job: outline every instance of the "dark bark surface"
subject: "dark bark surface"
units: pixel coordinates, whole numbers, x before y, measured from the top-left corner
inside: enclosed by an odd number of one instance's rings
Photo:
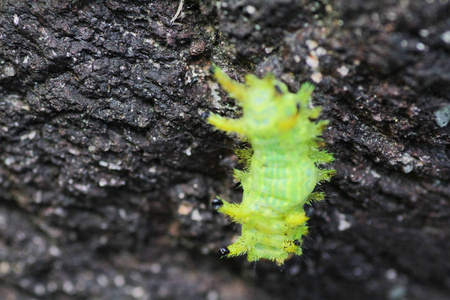
[[[446,0],[320,1],[292,0],[186,0],[181,17],[171,26],[170,21],[178,7],[178,1],[2,0],[0,4],[0,299],[353,299],[450,299],[450,128],[450,2]],[[221,260],[217,250],[236,236],[240,230],[208,206],[215,194],[236,202],[242,197],[232,178],[231,169],[237,165],[232,151],[237,141],[205,124],[201,114],[210,110],[234,118],[239,113],[235,105],[209,76],[207,70],[213,61],[233,77],[241,80],[246,73],[261,75],[271,71],[295,92],[303,81],[316,83],[313,102],[324,107],[324,116],[332,121],[324,137],[328,149],[335,154],[337,174],[331,182],[319,187],[328,193],[326,201],[315,204],[315,215],[310,219],[311,232],[305,243],[304,256],[290,260],[282,270],[272,263],[248,264],[244,258]]]

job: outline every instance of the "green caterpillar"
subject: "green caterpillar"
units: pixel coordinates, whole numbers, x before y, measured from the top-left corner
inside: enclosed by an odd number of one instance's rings
[[[322,181],[328,180],[336,171],[320,169],[316,165],[333,161],[333,155],[319,148],[320,135],[329,122],[326,120],[316,122],[310,121],[317,119],[321,111],[320,107],[309,108],[309,100],[314,87],[308,83],[303,84],[297,94],[290,93],[286,85],[276,79],[270,74],[261,79],[249,74],[245,78],[245,85],[232,80],[215,64],[209,69],[216,80],[243,108],[243,117],[239,119],[227,119],[212,113],[206,121],[223,131],[234,132],[252,145],[252,149],[239,149],[236,153],[245,166],[243,171],[235,170],[233,175],[241,184],[244,191],[242,204],[232,204],[216,197],[212,202],[213,208],[227,215],[235,222],[243,224],[241,236],[230,246],[221,248],[221,254],[230,257],[246,254],[249,262],[264,259],[274,261],[280,266],[294,254],[302,255],[301,247],[303,238],[308,232],[307,222],[308,218],[303,205],[324,199],[324,193],[312,192],[315,186]]]

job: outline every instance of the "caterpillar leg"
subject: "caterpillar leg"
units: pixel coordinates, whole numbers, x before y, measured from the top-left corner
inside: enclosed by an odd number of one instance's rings
[[[232,204],[217,197],[211,203],[212,207],[218,211],[227,215],[231,218],[238,223],[245,223],[249,216],[248,210],[240,208],[241,204]],[[224,246],[219,250],[220,254],[224,257],[232,257],[242,255],[248,252],[248,243],[245,236],[240,236],[232,245],[228,246]]]
[[[247,222],[249,218],[252,214],[252,212],[245,208],[242,204],[238,204],[230,203],[217,197],[212,201],[212,207],[217,210],[217,211],[229,216],[234,222],[243,224]]]
[[[319,173],[319,179],[318,177],[319,182],[324,181],[329,181],[331,177],[335,175],[336,174],[336,170],[332,169],[331,170],[322,169]]]
[[[297,93],[298,100],[303,104],[307,104],[308,100],[309,100],[314,89],[315,88],[314,85],[311,84],[307,82],[303,84],[302,85],[300,89]]]
[[[238,119],[228,119],[215,114],[211,114],[208,118],[207,121],[214,126],[219,129],[223,131],[231,132],[235,132],[239,134],[240,135],[245,135],[243,128],[242,123],[243,122]]]
[[[285,220],[288,227],[292,227],[293,228],[304,225],[307,221],[309,219],[305,214],[304,212],[301,212],[297,213],[292,213],[287,216]]]
[[[240,101],[244,101],[246,93],[246,89],[245,85],[242,84],[233,80],[218,67],[217,65],[213,64],[209,69],[211,73],[216,80],[232,98],[238,99]]]
[[[314,162],[323,163],[329,163],[333,161],[334,159],[332,155],[326,151],[322,150],[314,150],[316,151],[312,151],[311,156]]]
[[[221,250],[225,248],[227,251],[227,253],[221,253],[221,254],[226,256],[227,257],[233,257],[243,255],[248,251],[248,247],[246,242],[243,239],[241,235],[233,244],[232,244],[226,247],[222,247]]]
[[[325,193],[323,192],[314,192],[310,194],[307,199],[307,203],[318,202],[322,201],[325,197]]]

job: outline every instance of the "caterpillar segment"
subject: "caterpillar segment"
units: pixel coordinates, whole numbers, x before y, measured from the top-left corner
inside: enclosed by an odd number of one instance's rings
[[[231,80],[218,66],[213,65],[210,70],[217,82],[229,93],[230,97],[237,99],[243,110],[243,117],[236,119],[227,119],[215,114],[209,114],[208,122],[223,131],[236,133],[244,140],[251,144],[252,148],[238,149],[236,152],[244,166],[243,170],[234,170],[235,177],[241,184],[244,190],[243,199],[240,204],[233,204],[216,197],[212,202],[213,208],[230,217],[234,222],[242,224],[241,236],[230,246],[222,247],[220,252],[223,256],[232,257],[247,254],[248,261],[256,261],[262,259],[271,260],[281,265],[294,254],[301,255],[303,238],[308,232],[307,222],[311,209],[305,213],[304,204],[308,209],[310,202],[323,200],[324,192],[312,192],[316,185],[334,175],[335,171],[322,169],[317,165],[333,162],[333,155],[318,148],[321,141],[319,137],[328,121],[312,122],[320,116],[320,107],[309,108],[309,100],[314,87],[308,83],[303,84],[297,93],[290,93],[286,85],[269,74],[262,79],[252,75],[246,75],[246,85]]]

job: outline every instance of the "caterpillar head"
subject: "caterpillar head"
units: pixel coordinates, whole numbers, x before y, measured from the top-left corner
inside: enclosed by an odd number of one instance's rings
[[[234,120],[232,125],[230,121],[226,126],[221,126],[220,122],[215,122],[214,117],[208,121],[220,129],[227,131],[233,131],[247,136],[267,138],[276,137],[293,128],[299,124],[299,117],[303,108],[307,108],[309,98],[314,88],[310,83],[303,84],[298,93],[290,93],[287,86],[283,83],[275,79],[273,75],[269,74],[261,79],[253,75],[247,75],[245,78],[245,85],[232,80],[218,67],[214,65],[210,69],[215,78],[230,95],[233,98],[238,100],[243,109],[244,117],[238,120]],[[305,120],[308,118],[301,118]]]
[[[298,93],[290,93],[286,85],[276,79],[270,74],[261,79],[251,75],[246,76],[247,96],[242,102],[247,129],[250,135],[267,137],[279,135],[295,127],[298,123],[300,114],[306,106],[314,87],[309,84],[304,84]]]

